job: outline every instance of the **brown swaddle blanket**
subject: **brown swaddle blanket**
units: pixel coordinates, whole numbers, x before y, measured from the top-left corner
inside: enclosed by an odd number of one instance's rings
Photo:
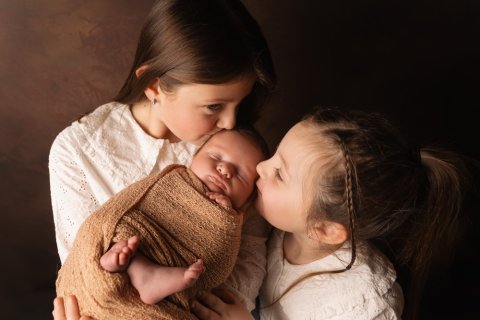
[[[208,290],[224,282],[232,270],[235,263],[240,244],[242,215],[233,210],[227,209],[212,201],[205,196],[207,189],[191,170],[179,165],[172,165],[159,173],[151,175],[131,185],[114,196],[95,212],[85,220],[78,232],[71,251],[59,272],[56,284],[58,296],[76,295],[79,301],[81,313],[98,320],[109,319],[197,319],[189,310],[189,302],[198,290]],[[101,257],[110,247],[113,242],[126,239],[136,234],[141,237],[139,251],[154,262],[165,266],[186,267],[200,258],[204,261],[206,270],[192,287],[169,296],[155,305],[148,305],[142,302],[136,289],[131,285],[126,272],[112,273],[105,271],[99,263]]]

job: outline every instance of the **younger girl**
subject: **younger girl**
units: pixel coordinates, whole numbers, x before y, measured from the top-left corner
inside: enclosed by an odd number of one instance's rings
[[[447,250],[453,244],[464,187],[463,165],[454,154],[438,149],[411,150],[387,120],[377,115],[359,112],[340,112],[332,108],[319,110],[294,126],[283,139],[273,157],[256,166],[259,173],[257,207],[262,216],[276,228],[270,239],[267,275],[260,293],[260,319],[388,319],[413,318],[421,287],[434,256],[441,250]],[[252,319],[230,294],[222,292],[220,298],[204,292],[193,305],[195,313],[202,319]],[[407,286],[405,312],[402,291],[397,283],[395,270],[389,260],[374,247],[372,241],[376,241],[399,267],[407,266],[411,272],[411,283]]]
[[[253,124],[264,101],[276,82],[268,46],[257,23],[239,0],[158,0],[152,8],[142,29],[134,61],[127,79],[114,101],[103,105],[62,131],[53,142],[49,157],[50,186],[57,244],[60,260],[64,262],[71,248],[79,227],[87,217],[116,193],[133,183],[173,163],[189,166],[198,147],[205,138],[224,128],[231,129],[236,123]],[[264,271],[266,236],[261,235],[263,224],[246,220],[238,262],[227,285],[236,289],[248,307],[253,308]]]

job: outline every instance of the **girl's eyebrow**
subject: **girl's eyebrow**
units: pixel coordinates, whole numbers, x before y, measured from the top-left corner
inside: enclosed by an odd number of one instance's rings
[[[205,104],[218,104],[227,103],[233,101],[232,99],[218,98],[220,99],[206,99],[202,102]]]

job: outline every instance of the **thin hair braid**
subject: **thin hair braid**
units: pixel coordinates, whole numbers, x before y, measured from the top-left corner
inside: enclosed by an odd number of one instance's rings
[[[352,166],[353,168],[352,161],[349,151],[343,140],[341,142],[341,146],[345,159],[345,164],[346,174],[345,178],[346,182],[346,193],[347,207],[349,215],[349,228],[351,240],[352,250],[352,255],[350,263],[346,266],[346,270],[350,269],[354,263],[356,258],[356,252],[355,229],[355,213],[355,207],[353,203],[353,196],[354,184],[352,183],[353,179]]]
[[[355,229],[355,209],[353,201],[353,196],[355,185],[353,182],[354,178],[352,160],[349,152],[343,140],[342,140],[340,144],[345,158],[345,162],[346,174],[345,178],[346,182],[347,202],[347,207],[349,214],[349,229],[351,237],[352,253],[351,261],[344,269],[325,271],[314,272],[303,276],[298,279],[289,286],[279,297],[275,298],[273,302],[265,306],[260,307],[263,308],[269,308],[275,304],[290,291],[290,290],[301,282],[316,275],[341,273],[351,269],[356,259],[356,252]]]

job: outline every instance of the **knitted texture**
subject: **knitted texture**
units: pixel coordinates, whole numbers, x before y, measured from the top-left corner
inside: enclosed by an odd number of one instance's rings
[[[79,301],[82,314],[91,316],[97,320],[110,319],[197,319],[189,310],[189,301],[200,290],[208,290],[223,283],[232,270],[236,260],[240,244],[242,215],[233,210],[225,208],[213,202],[205,196],[206,188],[190,169],[177,165],[171,165],[161,172],[149,176],[131,185],[113,197],[95,212],[82,224],[69,255],[59,272],[56,283],[58,297],[75,294]],[[111,273],[104,270],[100,265],[100,258],[110,247],[113,242],[126,239],[134,235],[141,236],[141,243],[138,250],[151,260],[163,266],[186,267],[200,258],[204,261],[206,270],[192,287],[164,299],[155,305],[147,305],[140,300],[138,293],[130,283],[128,276],[125,272]]]

